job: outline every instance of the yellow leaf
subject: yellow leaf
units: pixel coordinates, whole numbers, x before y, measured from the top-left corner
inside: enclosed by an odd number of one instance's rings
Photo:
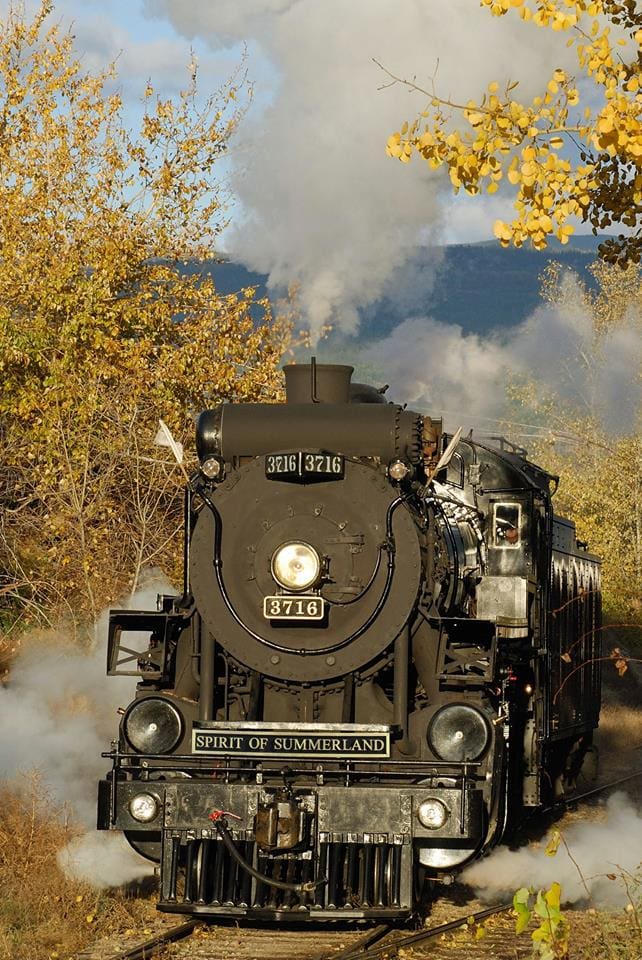
[[[501,241],[507,242],[512,238],[513,234],[512,228],[504,222],[500,220],[496,220],[493,227],[494,236]]]
[[[549,907],[558,910],[560,909],[561,897],[561,885],[557,882],[553,882],[549,890],[545,892],[544,897]]]
[[[402,150],[400,143],[401,139],[401,133],[394,133],[388,139],[386,149],[387,154],[392,157],[400,157]]]
[[[561,841],[561,834],[559,830],[555,829],[552,832],[545,849],[546,855],[550,857],[555,856],[559,848]]]

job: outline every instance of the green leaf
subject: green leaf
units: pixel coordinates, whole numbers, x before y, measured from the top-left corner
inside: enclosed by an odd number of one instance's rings
[[[513,905],[515,909],[518,909],[518,905],[527,905],[531,894],[531,889],[523,887],[516,891],[513,897]]]
[[[523,933],[529,925],[532,915],[531,911],[522,906],[518,910],[518,914],[515,927],[515,931],[517,935]]]
[[[540,917],[546,920],[549,918],[550,910],[548,905],[541,890],[538,892],[534,908],[536,914]]]

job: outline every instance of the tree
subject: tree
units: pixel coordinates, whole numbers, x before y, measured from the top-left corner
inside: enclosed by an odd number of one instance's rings
[[[406,123],[388,139],[387,154],[407,163],[415,152],[433,169],[446,165],[455,193],[462,187],[468,194],[495,193],[504,179],[515,189],[515,218],[509,223],[496,220],[493,232],[503,246],[520,246],[529,239],[538,250],[544,248],[553,233],[564,244],[575,229],[569,220],[575,217],[590,224],[594,233],[619,223],[633,232],[601,245],[600,253],[608,262],[639,262],[642,251],[642,85],[642,14],[634,0],[480,0],[494,16],[516,13],[537,27],[569,33],[568,45],[576,48],[580,79],[557,68],[539,94],[528,104],[516,99],[517,82],[507,84],[503,92],[493,81],[481,98],[462,104],[438,96],[434,83],[431,92],[389,73],[391,79],[429,96],[428,107],[410,124]],[[465,126],[458,128],[453,117],[461,117]],[[590,83],[581,85],[582,74]],[[582,98],[588,103],[582,112]]]
[[[48,22],[53,2],[45,0],[33,20],[12,9],[0,27],[0,434],[1,446],[0,598],[6,609],[47,614],[93,615],[124,588],[134,589],[143,566],[157,563],[176,576],[183,476],[169,456],[152,442],[161,416],[187,446],[193,446],[193,413],[222,399],[255,400],[274,397],[280,388],[279,364],[288,333],[251,289],[222,297],[210,277],[185,266],[211,254],[225,213],[214,172],[243,113],[238,100],[244,78],[237,76],[210,98],[199,96],[195,64],[187,89],[175,101],[159,98],[148,84],[140,130],[135,136],[126,129],[120,95],[108,92],[116,77],[112,66],[97,76],[86,73],[73,55],[71,36]]]
[[[575,521],[579,538],[588,542],[590,549],[602,557],[604,607],[607,621],[614,624],[639,626],[642,620],[642,408],[638,406],[637,415],[630,423],[622,422],[618,435],[604,425],[600,406],[591,395],[593,368],[607,362],[603,352],[604,339],[619,328],[633,329],[642,337],[642,279],[638,266],[630,265],[624,270],[598,261],[591,269],[598,284],[595,292],[578,280],[572,285],[565,283],[562,269],[554,263],[544,272],[543,299],[554,308],[582,309],[591,319],[594,338],[592,346],[579,361],[577,372],[583,380],[585,407],[573,409],[560,395],[548,394],[534,381],[512,389],[513,397],[547,428],[549,434],[531,448],[530,457],[560,478],[559,491],[555,498],[555,511]],[[639,397],[639,383],[632,382],[631,388]]]

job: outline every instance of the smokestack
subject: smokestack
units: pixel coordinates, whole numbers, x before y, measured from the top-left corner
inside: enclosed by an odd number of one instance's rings
[[[313,356],[310,364],[288,364],[283,367],[286,380],[286,403],[291,404],[321,403],[326,404],[348,404],[350,400],[350,382],[354,367],[346,365],[318,364]]]

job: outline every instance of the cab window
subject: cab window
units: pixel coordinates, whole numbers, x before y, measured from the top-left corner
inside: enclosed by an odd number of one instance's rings
[[[446,475],[445,479],[447,483],[463,488],[464,484],[464,462],[462,456],[454,452],[446,469]]]
[[[493,511],[493,539],[495,547],[514,549],[519,547],[521,538],[521,505],[513,503],[495,503]]]

